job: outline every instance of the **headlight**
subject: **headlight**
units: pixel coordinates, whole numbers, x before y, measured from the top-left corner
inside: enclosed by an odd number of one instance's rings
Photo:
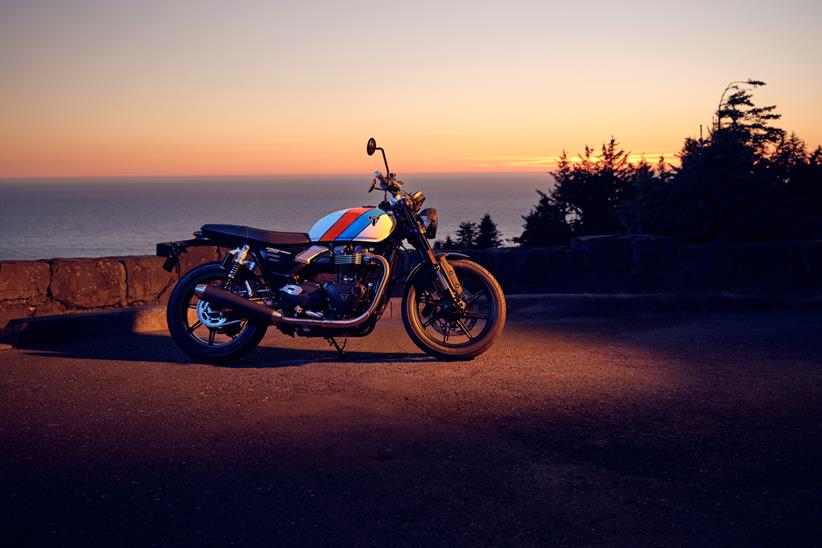
[[[420,191],[416,191],[418,192],[413,193],[410,197],[412,204],[413,209],[415,213],[419,211],[422,205],[425,200],[425,195]]]
[[[436,208],[427,208],[420,212],[419,216],[425,228],[425,234],[428,239],[434,239],[436,235],[438,223],[438,214]]]

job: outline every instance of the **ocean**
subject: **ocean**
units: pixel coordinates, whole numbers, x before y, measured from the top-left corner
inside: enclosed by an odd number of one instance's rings
[[[242,224],[265,229],[306,232],[320,216],[338,209],[377,204],[382,200],[381,192],[367,193],[371,180],[369,176],[319,176],[204,177],[37,180],[0,180],[0,260],[137,255],[154,254],[156,242],[186,239],[204,223]],[[553,179],[545,173],[517,173],[513,174],[423,174],[401,177],[408,191],[422,190],[427,198],[424,207],[436,207],[439,213],[438,240],[454,234],[461,221],[478,221],[486,212],[490,213],[507,245],[522,231],[522,218],[537,202],[536,188],[547,191]]]

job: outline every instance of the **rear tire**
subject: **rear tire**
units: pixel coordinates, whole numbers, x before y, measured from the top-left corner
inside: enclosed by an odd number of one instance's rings
[[[212,330],[202,322],[197,307],[199,300],[194,294],[195,286],[204,283],[223,283],[226,277],[226,270],[218,263],[207,263],[192,270],[180,280],[172,292],[167,308],[167,325],[172,338],[183,351],[196,361],[213,364],[226,364],[237,360],[255,348],[266,333],[267,324],[251,320],[243,321]],[[213,313],[217,318],[221,313],[218,309],[214,309]],[[226,317],[231,321],[237,321],[236,318]]]
[[[424,274],[411,281],[404,294],[402,306],[402,319],[410,338],[424,352],[442,359],[455,360],[469,360],[486,351],[501,333],[506,320],[506,302],[501,288],[491,273],[477,263],[467,260],[451,260],[450,262],[462,284],[466,301],[471,301],[464,317],[452,320],[443,313],[442,305],[435,304],[438,299],[445,303],[443,296],[438,296],[430,273]]]

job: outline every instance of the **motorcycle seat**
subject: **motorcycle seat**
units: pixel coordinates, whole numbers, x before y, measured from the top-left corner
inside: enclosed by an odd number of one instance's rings
[[[271,231],[240,225],[218,224],[204,224],[201,229],[204,236],[218,240],[244,240],[271,245],[305,245],[310,243],[309,237],[306,233]]]

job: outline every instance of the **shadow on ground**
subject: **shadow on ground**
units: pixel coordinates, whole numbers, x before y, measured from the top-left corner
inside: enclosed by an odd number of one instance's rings
[[[123,341],[123,345],[102,344],[92,341],[44,343],[28,345],[22,348],[27,354],[32,356],[89,360],[108,360],[136,362],[152,362],[182,364],[198,363],[179,349],[169,335],[161,333],[141,334],[120,337]],[[216,367],[249,368],[289,367],[341,361],[363,363],[408,362],[419,363],[432,362],[434,359],[418,352],[362,351],[346,349],[341,357],[323,338],[313,338],[310,343],[297,348],[288,346],[278,347],[262,345],[256,349],[249,355],[232,364],[214,365]],[[328,350],[316,348],[328,346]],[[272,339],[275,345],[278,339]]]

